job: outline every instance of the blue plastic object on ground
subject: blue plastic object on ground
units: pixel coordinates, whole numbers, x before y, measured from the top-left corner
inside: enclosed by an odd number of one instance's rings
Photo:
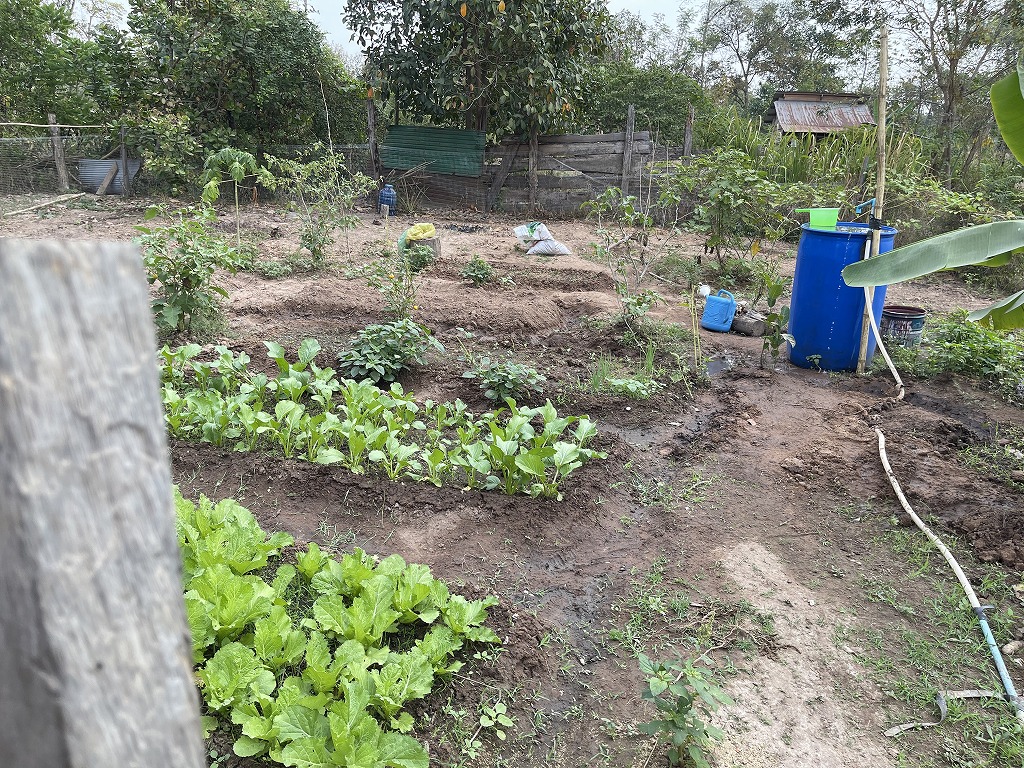
[[[835,231],[818,230],[803,223],[797,254],[792,295],[789,331],[796,341],[796,348],[790,347],[790,362],[801,367],[835,371],[854,370],[856,366],[860,348],[861,330],[865,302],[864,289],[847,286],[840,275],[844,266],[862,259],[871,231],[866,225],[848,222],[839,222]],[[883,225],[881,231],[880,254],[892,250],[897,230]],[[876,318],[881,318],[887,286],[876,286],[872,306]],[[874,353],[876,344],[873,334],[869,334],[868,361]]]
[[[731,293],[723,289],[719,291],[717,295],[707,297],[700,324],[704,329],[720,332],[726,332],[730,329],[737,307],[735,299]]]
[[[379,192],[378,203],[379,207],[387,205],[389,209],[389,215],[393,215],[397,214],[397,192],[391,184],[385,184],[384,188]]]

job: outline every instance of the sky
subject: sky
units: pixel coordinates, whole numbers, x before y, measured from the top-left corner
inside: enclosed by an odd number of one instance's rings
[[[344,25],[341,18],[341,11],[344,4],[343,0],[322,0],[317,3],[310,3],[317,11],[313,18],[325,33],[329,43],[339,45],[348,55],[357,56],[361,53],[358,44],[354,41],[349,41],[350,33]],[[633,0],[629,2],[622,0],[608,0],[609,10],[614,13],[627,9],[648,20],[656,13],[662,13],[670,25],[673,24],[679,4],[678,0]]]

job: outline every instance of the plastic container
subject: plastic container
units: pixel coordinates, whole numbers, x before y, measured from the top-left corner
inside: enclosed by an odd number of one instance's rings
[[[855,370],[859,354],[863,314],[865,303],[864,289],[849,287],[842,279],[841,272],[846,265],[861,260],[870,237],[870,229],[862,224],[841,221],[834,231],[816,229],[807,224],[803,225],[797,253],[792,295],[789,331],[796,341],[795,348],[790,347],[790,361],[799,367],[838,371]],[[880,239],[880,254],[892,250],[897,232],[895,228],[883,226]],[[877,286],[874,291],[873,310],[877,322],[883,310],[886,286]],[[870,333],[866,358],[871,359],[876,347],[874,335]]]
[[[397,192],[391,184],[386,184],[380,191],[378,197],[378,207],[388,206],[389,211],[389,215],[397,215]]]
[[[708,295],[700,323],[701,327],[712,331],[723,332],[729,331],[737,308],[736,301],[731,293],[723,289],[719,291],[717,295]]]
[[[123,171],[119,160],[79,159],[78,164],[78,172],[79,180],[83,190],[95,193],[101,185],[111,168],[116,166],[118,170],[115,176],[106,190],[106,194],[123,194],[124,190],[122,182],[123,178]],[[128,169],[129,179],[135,178],[141,167],[141,161],[136,159],[128,159]]]
[[[919,345],[922,337],[926,314],[925,310],[921,308],[898,305],[885,305],[879,323],[880,333],[884,340],[891,341],[905,348],[912,348]]]
[[[809,213],[809,224],[812,229],[835,230],[837,225],[838,220],[839,208],[809,208],[805,209],[794,209],[799,213]]]

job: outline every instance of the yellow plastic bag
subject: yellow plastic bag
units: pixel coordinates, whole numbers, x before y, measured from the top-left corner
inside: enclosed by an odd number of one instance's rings
[[[406,231],[404,236],[406,241],[415,241],[429,239],[436,237],[436,230],[434,225],[430,223],[416,223]]]

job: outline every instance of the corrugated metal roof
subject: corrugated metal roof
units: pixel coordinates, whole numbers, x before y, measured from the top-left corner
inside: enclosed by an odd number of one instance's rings
[[[824,101],[800,101],[786,98],[774,102],[775,121],[783,132],[810,133],[826,133],[863,125],[874,125],[875,121],[871,114],[869,107],[865,104],[843,103]]]
[[[479,177],[482,172],[486,137],[484,132],[421,126],[391,126],[384,142],[380,147],[381,164],[386,168],[405,170],[426,164],[423,170],[430,173],[448,174],[470,177]]]

